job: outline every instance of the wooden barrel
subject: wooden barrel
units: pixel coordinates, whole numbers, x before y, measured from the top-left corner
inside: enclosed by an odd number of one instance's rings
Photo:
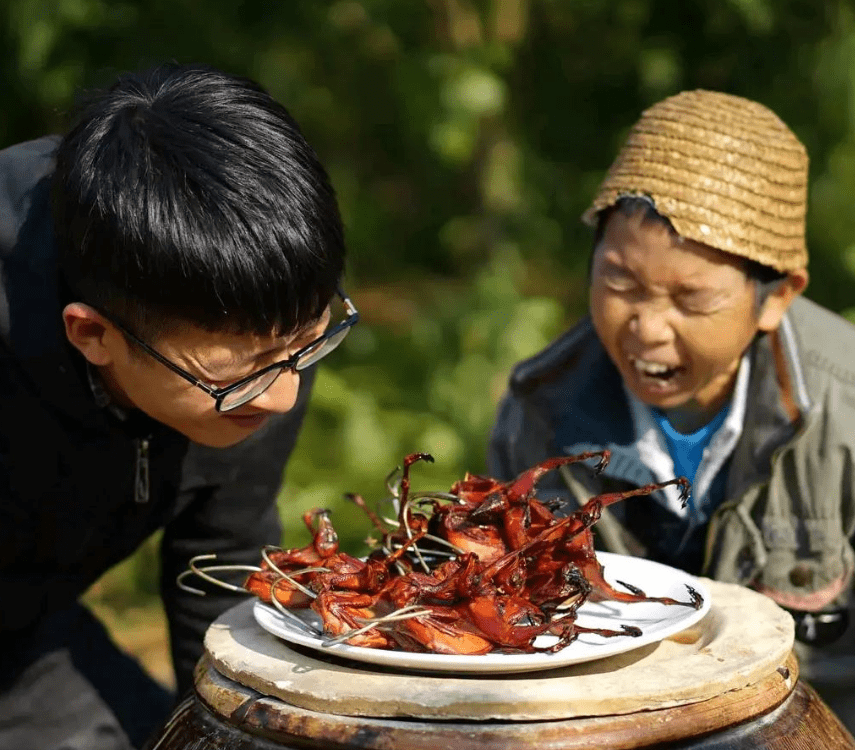
[[[551,750],[652,748],[666,744],[670,748],[787,748],[855,748],[855,741],[810,687],[798,678],[798,665],[792,654],[793,626],[791,618],[767,598],[742,587],[706,581],[714,604],[705,618],[691,628],[662,641],[607,658],[536,673],[484,675],[402,673],[370,664],[349,662],[284,642],[258,627],[249,601],[227,612],[213,624],[206,635],[206,654],[197,667],[195,694],[180,706],[146,750],[317,748],[358,748],[407,750],[540,748]]]

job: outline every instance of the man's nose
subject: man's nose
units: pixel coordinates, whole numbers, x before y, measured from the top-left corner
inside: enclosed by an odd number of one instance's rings
[[[631,332],[643,343],[647,345],[653,345],[670,342],[673,331],[670,320],[670,306],[662,300],[646,300],[636,304],[632,311],[629,324]]]
[[[299,373],[290,369],[284,369],[270,386],[249,403],[256,408],[276,413],[285,413],[291,410],[296,404],[300,381]]]

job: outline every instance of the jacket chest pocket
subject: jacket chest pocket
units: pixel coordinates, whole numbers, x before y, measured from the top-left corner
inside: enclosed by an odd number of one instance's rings
[[[757,582],[757,588],[787,608],[807,612],[818,612],[836,600],[840,604],[848,604],[848,593],[855,555],[842,529],[839,518],[818,519],[777,518],[765,518],[761,523],[762,538],[768,551],[767,561]]]

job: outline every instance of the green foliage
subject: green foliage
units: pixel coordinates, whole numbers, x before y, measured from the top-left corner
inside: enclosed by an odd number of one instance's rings
[[[159,581],[160,569],[159,548],[161,532],[156,532],[140,547],[134,555],[118,564],[105,575],[88,590],[85,597],[87,603],[118,613],[135,608],[157,606],[159,601]]]
[[[562,307],[553,299],[522,294],[518,287],[525,268],[515,248],[508,246],[468,284],[375,288],[366,300],[367,317],[386,314],[385,325],[359,324],[338,352],[320,366],[313,399],[301,437],[288,469],[281,499],[285,546],[303,545],[310,539],[299,517],[311,507],[330,507],[345,550],[356,551],[372,529],[363,512],[343,498],[344,492],[360,493],[371,505],[389,496],[384,480],[410,452],[427,452],[434,456],[436,464],[417,463],[411,471],[413,489],[446,490],[467,471],[484,473],[485,441],[512,364],[542,348],[566,323]]]
[[[853,116],[853,10],[848,0],[692,0],[436,0],[431,3],[403,3],[390,0],[290,0],[286,3],[165,0],[108,3],[104,0],[7,0],[0,14],[4,116],[0,120],[0,143],[10,143],[60,128],[79,91],[107,83],[117,72],[167,60],[202,61],[255,77],[291,109],[328,166],[340,196],[351,246],[351,273],[361,284],[387,284],[408,274],[438,274],[453,280],[471,278],[508,239],[517,245],[524,261],[554,266],[569,278],[583,269],[588,236],[577,220],[627,129],[646,105],[683,88],[706,87],[748,96],[770,105],[804,140],[812,157],[812,199],[809,226],[813,280],[809,295],[835,309],[850,307],[851,269],[841,261],[842,249],[852,244]],[[542,292],[568,303],[556,288]]]
[[[710,88],[742,95],[770,105],[804,141],[812,158],[812,191],[808,227],[812,280],[807,295],[835,310],[854,310],[855,259],[855,13],[849,0],[438,0],[423,4],[392,0],[291,0],[272,4],[234,0],[8,0],[0,7],[0,98],[0,146],[59,130],[84,91],[108,83],[118,72],[168,60],[201,61],[257,79],[290,109],[327,166],[339,196],[350,249],[348,288],[365,316],[344,350],[322,366],[312,410],[283,489],[283,515],[294,543],[303,543],[298,509],[335,503],[339,526],[356,538],[366,526],[340,494],[356,490],[372,500],[385,494],[383,478],[411,450],[431,451],[438,463],[414,468],[414,482],[441,488],[467,470],[480,471],[490,423],[510,368],[584,311],[589,231],[578,220],[626,133],[644,107],[683,88]]]

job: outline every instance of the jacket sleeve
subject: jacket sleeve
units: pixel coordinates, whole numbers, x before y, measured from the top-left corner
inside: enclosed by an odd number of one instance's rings
[[[529,401],[508,391],[500,403],[494,426],[491,432],[487,450],[487,469],[490,476],[503,480],[510,480],[544,460],[561,453],[556,446],[554,428],[547,418],[532,407]]]
[[[294,447],[306,410],[314,376],[314,369],[301,373],[301,383],[297,403],[289,413],[273,417],[259,432],[232,448],[214,449],[191,445],[184,465],[178,515],[165,527],[161,548],[162,562],[161,590],[169,624],[172,655],[179,695],[192,688],[193,670],[203,651],[204,634],[211,622],[224,611],[244,600],[243,595],[190,579],[186,583],[207,591],[204,597],[180,590],[174,582],[193,556],[216,553],[218,564],[258,564],[263,544],[280,544],[281,530],[277,499],[287,461]],[[239,573],[232,581],[239,586],[243,579]]]

